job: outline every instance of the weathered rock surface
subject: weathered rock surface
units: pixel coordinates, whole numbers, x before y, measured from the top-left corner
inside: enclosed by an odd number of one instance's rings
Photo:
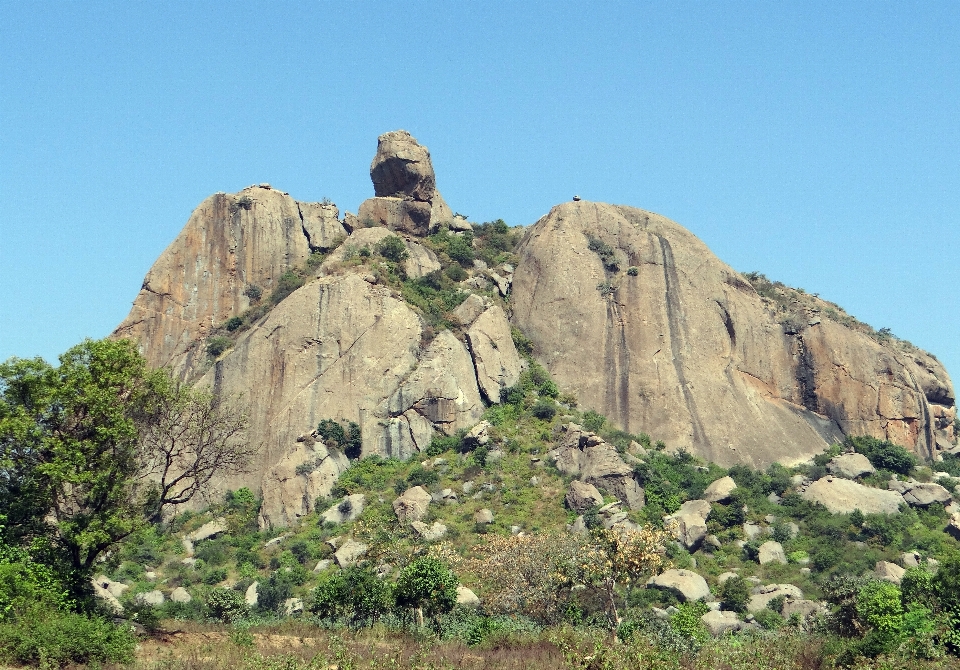
[[[457,590],[457,604],[468,607],[477,607],[480,605],[480,601],[477,595],[470,589],[462,585],[458,585]]]
[[[553,459],[558,469],[566,474],[579,475],[581,479],[616,497],[632,509],[641,509],[645,502],[643,490],[633,477],[633,469],[625,463],[613,446],[605,442],[597,435],[583,431],[579,425],[571,423],[562,427],[562,433],[559,446],[549,452],[548,456]]]
[[[895,491],[886,491],[866,486],[850,480],[837,477],[828,476],[811,483],[801,494],[804,499],[823,504],[832,513],[852,513],[856,508],[865,514],[890,514],[898,512],[900,505],[904,503],[903,496]]]
[[[703,577],[692,571],[681,569],[670,569],[659,575],[652,577],[646,582],[646,586],[666,590],[671,590],[683,601],[687,602],[705,599],[711,594],[709,588]]]
[[[772,540],[763,543],[759,548],[758,555],[758,562],[762,565],[773,563],[787,564],[787,560],[782,545],[778,542]]]
[[[455,217],[436,188],[436,179],[428,149],[417,142],[406,130],[387,132],[378,138],[378,149],[372,163],[370,172],[376,196],[361,204],[357,218],[363,223],[371,222],[422,236],[443,223],[452,223]]]
[[[674,538],[690,551],[694,551],[701,546],[707,534],[706,520],[711,510],[711,504],[705,500],[692,500],[684,502],[678,511],[673,514],[664,517],[664,528],[668,530]]]
[[[360,516],[365,507],[365,498],[364,494],[354,494],[345,497],[329,508],[320,517],[321,521],[336,524],[347,523],[353,521]]]
[[[900,584],[906,569],[888,561],[877,561],[875,568],[875,574],[878,579],[889,581],[896,584]]]
[[[494,304],[476,317],[466,332],[466,338],[475,367],[479,387],[487,401],[493,403],[499,402],[501,390],[513,386],[519,379],[521,371],[521,361],[513,342],[509,323],[502,309]]]
[[[192,597],[186,589],[182,587],[177,587],[171,592],[170,596],[170,600],[177,603],[188,603],[192,601]]]
[[[952,497],[949,491],[941,485],[933,483],[919,483],[911,486],[902,494],[904,499],[909,505],[917,507],[925,508],[935,504],[945,505],[951,501]]]
[[[334,555],[337,565],[341,567],[346,567],[354,564],[365,554],[369,547],[366,544],[355,541],[352,539],[347,539],[337,550]]]
[[[400,523],[403,524],[420,521],[426,513],[429,506],[432,500],[430,493],[420,486],[416,486],[406,490],[401,496],[394,500],[392,505],[395,513]]]
[[[725,476],[713,482],[708,486],[703,495],[704,500],[709,502],[724,503],[730,500],[731,495],[737,487],[733,478],[729,476]]]
[[[875,472],[875,469],[866,456],[858,453],[848,453],[839,455],[830,460],[827,466],[828,471],[836,475],[850,479],[854,479]]]
[[[410,525],[425,541],[435,541],[443,538],[447,532],[447,526],[438,521],[429,526],[421,521],[413,521]]]
[[[734,632],[743,628],[743,622],[739,620],[736,613],[731,611],[709,611],[700,618],[710,634],[716,638],[730,632]]]
[[[747,607],[748,611],[752,613],[766,609],[769,602],[782,595],[787,601],[796,600],[800,600],[804,597],[800,588],[792,584],[772,584],[755,587],[752,591],[752,594]]]
[[[603,506],[603,497],[594,485],[577,480],[573,480],[570,485],[565,498],[566,503],[569,508],[578,512],[582,513],[595,506]]]
[[[260,528],[289,526],[301,517],[311,513],[315,500],[328,497],[339,475],[349,467],[349,461],[343,453],[335,449],[329,449],[318,442],[311,445],[299,442],[293,449],[282,455],[278,463],[269,469],[261,484],[262,502],[259,514]]]
[[[249,607],[255,607],[258,603],[259,598],[258,593],[259,582],[255,581],[249,585],[245,592],[244,597],[245,604]]]
[[[774,306],[687,230],[661,216],[633,208],[577,200],[556,206],[529,230],[519,248],[520,260],[513,278],[511,303],[515,322],[535,344],[537,355],[561,386],[629,432],[643,430],[715,462],[728,465],[740,461],[762,466],[775,461],[793,462],[809,459],[846,434],[863,434],[891,440],[929,457],[942,420],[933,417],[952,415],[955,396],[945,369],[928,355],[882,346],[867,336],[828,319],[800,328],[782,326]],[[609,245],[620,271],[608,271],[598,254],[588,250],[589,235]],[[614,289],[606,295],[596,287],[605,281]],[[623,272],[629,266],[638,268],[635,277]]]
[[[299,202],[277,190],[253,186],[235,194],[219,193],[208,198],[198,206],[179,235],[161,255],[147,274],[129,315],[114,332],[114,336],[137,340],[149,364],[154,367],[171,366],[177,371],[189,367],[204,354],[196,343],[213,329],[254,304],[245,293],[250,286],[259,286],[266,297],[285,270],[305,262],[313,248],[325,248],[347,233],[337,220],[336,206]]]

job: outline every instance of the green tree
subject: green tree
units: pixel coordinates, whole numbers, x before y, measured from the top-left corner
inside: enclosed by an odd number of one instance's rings
[[[335,619],[348,616],[354,624],[373,623],[383,614],[389,611],[392,605],[392,596],[390,586],[380,578],[368,567],[351,566],[341,571],[322,575],[314,593],[314,604],[310,610],[322,618]]]
[[[394,588],[394,595],[397,608],[406,613],[417,611],[421,625],[424,616],[435,620],[437,615],[451,611],[456,603],[458,579],[450,569],[438,559],[430,557],[424,557],[415,560],[401,571]]]
[[[246,422],[241,416],[232,424],[236,430],[222,441],[212,444],[205,441],[217,423],[212,419],[233,415],[225,406],[176,384],[165,371],[150,370],[132,342],[124,340],[87,340],[64,353],[57,368],[40,359],[12,359],[0,366],[0,506],[7,518],[1,539],[12,546],[31,546],[37,558],[63,574],[74,597],[88,592],[87,578],[101,554],[161,514],[165,507],[189,501],[216,473],[241,471],[250,453],[239,439]]]
[[[724,609],[740,613],[745,613],[750,599],[750,595],[748,583],[743,577],[737,575],[727,579],[722,585],[720,589],[721,603]]]

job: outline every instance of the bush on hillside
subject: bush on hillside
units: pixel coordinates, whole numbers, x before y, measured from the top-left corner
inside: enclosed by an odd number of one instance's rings
[[[917,465],[917,458],[904,448],[889,441],[866,436],[848,436],[844,442],[845,446],[852,447],[856,452],[865,455],[875,468],[906,475]]]

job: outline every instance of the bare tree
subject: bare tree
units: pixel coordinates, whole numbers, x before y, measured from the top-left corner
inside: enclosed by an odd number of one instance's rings
[[[170,381],[170,387],[163,393],[157,394],[157,402],[141,417],[139,434],[137,487],[145,497],[146,516],[152,522],[160,521],[165,508],[190,502],[195,496],[206,494],[213,479],[249,471],[251,460],[259,449],[247,441],[248,417],[235,404],[203,391],[195,390],[180,382]]]

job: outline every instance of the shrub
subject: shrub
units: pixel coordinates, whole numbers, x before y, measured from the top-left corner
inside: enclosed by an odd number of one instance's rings
[[[750,597],[750,591],[747,581],[742,577],[738,575],[728,579],[721,585],[720,590],[721,604],[724,609],[740,613],[746,612]]]
[[[347,422],[347,428],[332,419],[324,419],[319,423],[317,431],[326,445],[341,449],[349,459],[358,459],[362,451],[362,436],[360,426],[352,421]]]
[[[261,287],[257,285],[251,284],[246,287],[243,294],[250,299],[253,303],[259,302],[262,297],[263,291]]]
[[[875,468],[887,470],[906,475],[917,465],[916,457],[904,448],[889,441],[863,436],[858,437],[848,436],[845,440],[845,445],[854,449],[868,458]]]
[[[444,273],[454,282],[460,282],[466,279],[470,275],[459,265],[451,265],[444,269]]]
[[[14,618],[0,621],[0,661],[7,663],[27,664],[54,667],[72,664],[127,663],[132,661],[136,641],[129,626],[117,625],[100,617],[87,617],[80,614],[51,610],[36,603]]]
[[[387,260],[399,263],[407,259],[409,255],[407,250],[401,238],[395,235],[390,235],[381,240],[375,247],[375,252]]]
[[[463,266],[467,266],[472,265],[475,255],[472,246],[472,235],[465,235],[461,236],[451,236],[447,245],[447,253],[451,259]]]
[[[392,595],[389,585],[381,579],[368,567],[350,566],[341,571],[322,575],[313,595],[313,604],[310,610],[322,618],[333,619],[349,617],[354,624],[373,623],[383,614],[389,611],[392,606]]]
[[[419,486],[428,487],[439,482],[439,476],[436,471],[423,468],[421,465],[416,465],[410,472],[406,479],[408,486],[412,487]]]
[[[556,405],[552,400],[540,399],[534,405],[531,409],[533,416],[539,419],[547,421],[552,420],[556,413]]]
[[[287,270],[278,278],[276,287],[271,295],[271,301],[275,304],[280,302],[289,295],[302,286],[305,282],[305,278],[295,270]]]
[[[780,628],[784,625],[785,621],[782,615],[775,611],[768,609],[764,609],[754,614],[754,618],[758,625],[767,630],[776,630]]]
[[[217,357],[232,346],[232,342],[229,338],[222,336],[216,336],[209,339],[206,348],[206,352],[213,357]]]
[[[673,631],[683,637],[702,644],[710,637],[701,618],[708,610],[708,606],[701,601],[680,603],[677,607],[677,611],[670,618],[670,626]]]
[[[235,331],[243,325],[243,319],[237,316],[234,316],[227,321],[225,325],[226,329],[231,332]]]
[[[227,570],[223,568],[215,568],[206,572],[203,576],[201,581],[205,584],[210,585],[215,585],[224,581],[227,577]]]
[[[632,266],[627,270],[627,274],[630,276],[638,276],[639,272],[638,268],[634,266]]]
[[[522,355],[531,355],[533,352],[533,342],[516,327],[511,327],[511,333],[514,344],[518,352]]]
[[[892,650],[901,638],[901,630],[903,626],[903,610],[901,602],[901,591],[896,585],[885,581],[875,581],[867,584],[859,591],[856,600],[856,611],[861,620],[870,626],[871,630],[865,642],[866,651],[874,655]]]
[[[606,417],[592,410],[584,412],[581,419],[584,430],[595,433],[600,432],[607,421]]]
[[[619,271],[620,267],[613,248],[599,238],[588,236],[588,249],[596,253],[600,258],[606,270],[614,272]]]
[[[206,599],[206,607],[210,617],[221,621],[229,623],[242,618],[247,615],[248,611],[243,594],[226,588],[215,588],[210,591]]]

